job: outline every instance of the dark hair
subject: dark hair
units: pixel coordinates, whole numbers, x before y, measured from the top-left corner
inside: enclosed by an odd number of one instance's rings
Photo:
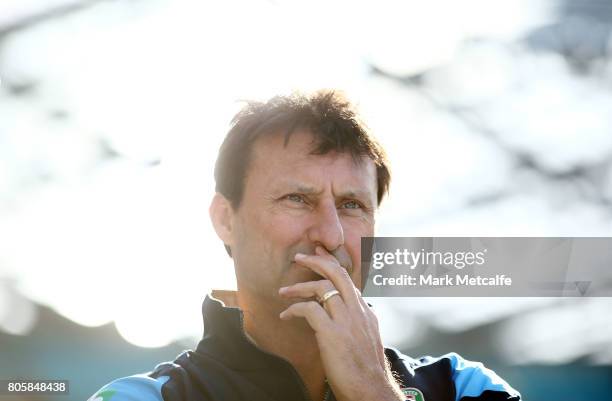
[[[332,151],[349,152],[355,161],[359,162],[364,155],[374,161],[377,171],[377,199],[379,205],[388,190],[390,181],[390,172],[386,155],[382,147],[371,135],[366,125],[362,122],[352,104],[340,93],[330,90],[323,90],[310,94],[293,93],[287,96],[276,96],[266,102],[252,101],[247,102],[246,106],[233,117],[231,127],[220,148],[214,171],[216,191],[228,199],[235,210],[239,208],[243,195],[245,179],[250,161],[252,147],[257,138],[262,135],[284,132],[286,145],[295,129],[307,129],[314,135],[316,146],[311,153],[322,155]]]

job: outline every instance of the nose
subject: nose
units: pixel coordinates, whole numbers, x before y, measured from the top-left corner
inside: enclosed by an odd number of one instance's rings
[[[331,202],[321,202],[313,215],[313,222],[308,233],[309,240],[322,246],[332,253],[334,251],[344,244],[344,234],[342,226],[335,203],[330,201]]]

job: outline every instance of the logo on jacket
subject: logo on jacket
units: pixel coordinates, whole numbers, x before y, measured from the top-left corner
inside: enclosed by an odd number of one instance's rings
[[[88,401],[108,401],[112,398],[111,397],[117,392],[113,390],[106,390],[98,393],[91,397]]]
[[[401,389],[404,394],[406,397],[406,401],[425,401],[425,399],[422,392],[418,389],[413,387],[402,387]]]

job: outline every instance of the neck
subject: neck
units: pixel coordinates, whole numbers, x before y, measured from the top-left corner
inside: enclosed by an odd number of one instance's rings
[[[236,300],[238,305],[243,312],[244,320],[244,328],[247,334],[260,349],[285,359],[292,364],[303,381],[310,394],[312,400],[323,400],[325,389],[325,373],[321,359],[319,349],[314,332],[305,319],[298,318],[287,321],[280,320],[279,315],[289,304],[281,302],[272,302],[238,291]]]

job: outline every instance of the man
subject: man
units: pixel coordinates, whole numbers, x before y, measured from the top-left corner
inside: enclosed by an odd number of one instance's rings
[[[396,400],[435,401],[520,400],[520,395],[490,370],[452,354],[437,358],[412,359],[382,345],[375,315],[360,293],[366,274],[361,270],[360,238],[374,235],[376,209],[389,188],[390,175],[385,154],[344,98],[332,91],[322,91],[309,96],[297,94],[249,104],[236,116],[220,150],[215,170],[216,193],[210,207],[211,221],[234,263],[238,292],[213,292],[203,303],[205,333],[195,351],[187,351],[171,363],[160,364],[151,372],[114,381],[95,394],[93,400],[163,400],[167,401],[190,400],[335,400],[343,401]]]

